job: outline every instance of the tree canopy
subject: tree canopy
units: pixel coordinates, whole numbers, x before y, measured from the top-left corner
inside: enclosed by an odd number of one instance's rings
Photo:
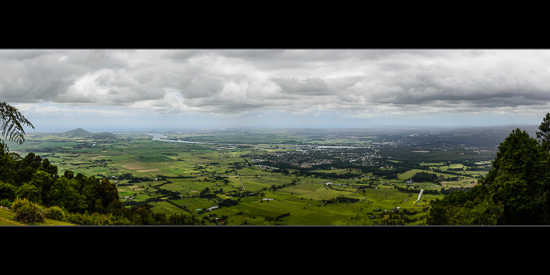
[[[484,224],[495,225],[527,225],[550,224],[550,177],[549,173],[550,119],[550,114],[547,114],[537,132],[537,139],[533,138],[526,132],[518,128],[512,131],[508,137],[498,146],[499,150],[492,164],[492,168],[487,175],[480,179],[479,184],[468,191],[458,191],[450,194],[440,200],[436,200],[430,210],[427,220],[427,224],[460,225]]]

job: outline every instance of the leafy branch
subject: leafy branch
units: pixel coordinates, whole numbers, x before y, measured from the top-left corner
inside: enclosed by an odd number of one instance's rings
[[[23,126],[29,126],[35,129],[31,122],[26,119],[16,108],[10,105],[5,102],[0,102],[0,127],[1,135],[5,137],[9,141],[13,141],[22,144],[25,140],[25,132]],[[6,150],[5,145],[3,139],[0,143],[0,147],[4,147],[2,151]]]

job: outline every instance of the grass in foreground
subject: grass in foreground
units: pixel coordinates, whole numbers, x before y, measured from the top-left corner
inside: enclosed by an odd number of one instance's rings
[[[0,208],[0,226],[8,226],[12,225],[17,226],[25,226],[29,225],[46,226],[71,226],[75,224],[73,224],[45,218],[44,222],[36,223],[25,223],[19,222],[14,219],[15,213],[11,210],[4,208]]]

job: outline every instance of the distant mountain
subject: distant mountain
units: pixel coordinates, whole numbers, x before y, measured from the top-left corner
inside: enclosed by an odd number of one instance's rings
[[[74,137],[88,137],[92,136],[92,133],[85,130],[81,128],[77,128],[77,129],[72,130],[61,133],[61,135],[65,136]]]
[[[76,129],[64,132],[61,133],[62,136],[73,137],[91,137],[97,139],[115,138],[118,137],[114,134],[108,132],[92,133],[81,128]]]
[[[118,137],[114,134],[107,132],[102,132],[100,133],[93,133],[92,136],[93,138],[98,139],[116,138]]]

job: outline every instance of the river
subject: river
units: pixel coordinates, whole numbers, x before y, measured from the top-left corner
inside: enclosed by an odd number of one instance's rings
[[[278,144],[276,145],[294,146],[298,148],[322,149],[365,149],[371,147],[357,146],[348,146],[326,145],[310,145],[288,144]],[[178,140],[174,140],[164,139],[168,136],[160,133],[148,133],[148,135],[152,136],[154,141],[173,142],[177,143],[198,144],[220,145],[231,146],[236,146],[233,144],[227,144],[200,142],[190,141]]]
[[[163,134],[159,133],[148,133],[148,135],[152,136],[154,141],[173,142],[179,143],[198,144],[213,144],[215,143],[197,142],[189,141],[177,140],[173,140],[165,139],[167,136]]]

